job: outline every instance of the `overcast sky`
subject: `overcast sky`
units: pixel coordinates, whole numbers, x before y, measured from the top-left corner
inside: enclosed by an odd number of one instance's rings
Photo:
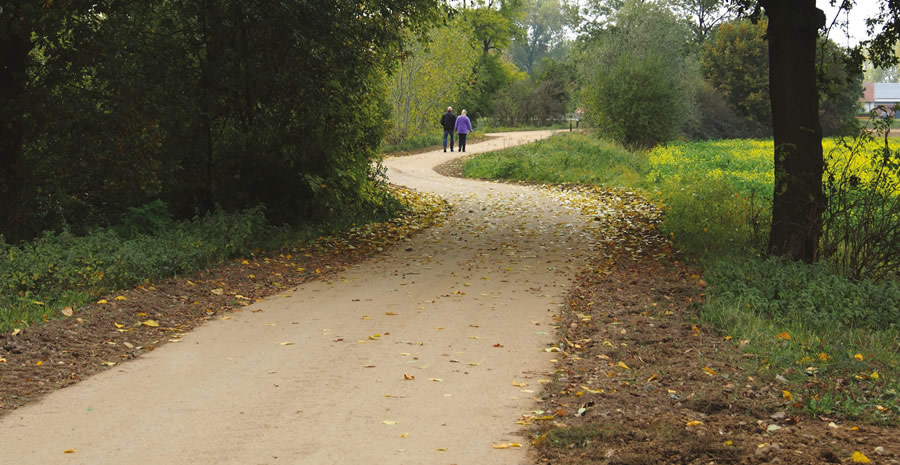
[[[879,11],[879,0],[856,0],[856,4],[849,13],[849,32],[850,34],[849,45],[855,45],[862,40],[868,38],[865,24],[865,20]],[[838,8],[830,6],[830,0],[816,0],[817,7],[821,8],[825,13],[827,22],[826,26],[830,25],[835,18]],[[838,44],[842,46],[847,46],[848,42],[847,33],[836,24],[830,32],[830,38]],[[847,12],[840,12],[839,22],[844,22],[848,17]],[[834,3],[840,4],[839,0]]]

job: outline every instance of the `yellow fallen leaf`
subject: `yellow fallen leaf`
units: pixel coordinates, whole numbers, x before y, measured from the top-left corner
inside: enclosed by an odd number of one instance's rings
[[[114,322],[114,326],[117,328],[122,328],[125,326],[116,322]]]
[[[580,387],[585,391],[595,394],[601,394],[605,392],[602,389],[598,390],[592,389],[586,386],[582,385]]]
[[[189,280],[185,281],[190,285],[193,286],[196,284]]]
[[[0,357],[0,364],[7,363],[7,359],[5,358]]]
[[[107,304],[108,302],[107,300],[103,299],[97,301],[97,304]]]
[[[221,288],[218,288],[210,290],[211,293],[215,295],[220,295],[220,296],[224,294],[224,289]]]
[[[33,299],[32,304],[33,304],[41,306],[45,306],[46,305],[45,302],[34,300]]]
[[[385,315],[390,316],[396,316],[399,314],[395,312],[386,312]]]
[[[831,359],[831,358],[827,353],[821,352],[818,355],[819,360],[824,361]]]
[[[621,362],[618,362],[617,366],[624,369],[629,370],[630,370],[630,366],[629,368],[625,363],[620,361]]]
[[[717,373],[714,369],[708,366],[704,366],[703,370],[707,375],[711,376],[715,376]]]
[[[514,443],[509,443],[493,444],[492,447],[496,449],[505,449],[513,447],[515,448],[522,447],[521,444],[513,442]]]
[[[106,366],[115,366],[116,364],[116,362],[106,361],[102,361],[102,364]]]
[[[776,338],[780,340],[789,340],[793,339],[789,332],[785,331],[780,333],[776,335]]]
[[[363,320],[370,320],[371,318],[371,317],[367,315],[364,315],[360,318]]]
[[[159,323],[157,321],[150,319],[143,321],[141,324],[145,326],[152,327],[159,327]]]
[[[250,274],[247,276],[251,279],[255,279],[255,275],[254,274]]]
[[[241,264],[245,265],[249,265],[249,261],[247,260],[243,260],[242,259]]]
[[[851,458],[852,462],[857,463],[869,463],[871,462],[869,458],[862,453],[858,451],[856,451],[852,454]]]
[[[295,345],[295,342],[284,341],[286,342],[281,342],[280,345],[285,346]]]
[[[854,358],[859,361],[863,361],[864,359],[863,355],[860,353],[858,353],[854,355]]]
[[[408,438],[410,433],[403,433],[399,436],[402,438]]]
[[[480,364],[475,362],[471,362],[467,364],[470,366],[476,367],[480,366]]]
[[[127,300],[127,297],[119,295],[120,296],[115,297],[115,300],[119,301],[123,301]]]
[[[76,453],[77,451],[77,449],[66,449],[68,450],[64,450],[64,454],[69,454]]]
[[[65,306],[61,311],[61,313],[65,316],[69,317],[73,316],[73,310],[71,306]]]
[[[524,383],[513,381],[512,384],[513,386],[520,387],[526,387],[527,385],[528,384]]]
[[[788,401],[792,401],[793,400],[793,396],[791,392],[786,390],[783,390],[782,392],[782,396],[784,400]]]
[[[703,424],[703,421],[693,420],[686,423],[686,425],[687,427],[698,426]]]
[[[224,316],[219,319],[224,320],[229,320],[233,318],[229,316],[228,316]]]
[[[21,333],[21,329],[17,328],[11,332],[11,336],[16,336]]]
[[[441,382],[444,381],[440,378],[429,378],[430,381],[437,382]]]
[[[380,339],[381,335],[376,333],[377,334],[370,335],[368,338],[371,340],[376,340]]]
[[[404,374],[404,380],[415,380],[415,376],[410,374]]]
[[[141,317],[147,317],[147,313],[143,312],[140,312],[136,314],[138,315],[136,316]]]
[[[726,445],[730,446],[733,445],[733,441],[729,440],[725,441],[724,440],[723,444]]]
[[[397,424],[397,422],[392,420],[384,420],[382,423],[386,425],[393,425]]]
[[[43,361],[39,361],[35,363],[35,366],[41,366],[43,363]]]

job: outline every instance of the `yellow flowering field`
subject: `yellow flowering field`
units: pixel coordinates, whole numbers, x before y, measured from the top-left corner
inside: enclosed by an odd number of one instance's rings
[[[765,197],[771,197],[774,183],[773,162],[774,142],[770,140],[735,139],[733,140],[673,143],[667,146],[659,146],[650,151],[649,158],[650,168],[649,179],[657,182],[664,181],[678,184],[689,183],[696,180],[720,180],[725,181],[744,193],[754,192]],[[862,181],[868,180],[866,166],[871,167],[873,154],[883,146],[879,141],[868,142],[861,153],[851,157],[851,151],[835,139],[823,139],[823,150],[826,158],[839,174],[848,163]],[[893,139],[891,150],[900,149],[900,141]]]

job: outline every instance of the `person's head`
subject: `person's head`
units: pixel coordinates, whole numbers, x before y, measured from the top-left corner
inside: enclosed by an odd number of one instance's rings
[[[461,115],[466,115],[467,113],[467,112],[464,108],[461,112]]]
[[[448,112],[452,112],[453,110],[453,108],[452,107],[448,107],[447,110]]]

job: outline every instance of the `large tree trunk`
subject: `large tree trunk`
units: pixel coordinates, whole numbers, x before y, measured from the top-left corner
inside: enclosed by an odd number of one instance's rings
[[[21,193],[23,189],[23,178],[24,98],[26,79],[26,69],[30,44],[29,38],[19,25],[0,21],[0,233],[11,242],[15,242],[22,238],[25,214],[20,207]],[[14,23],[19,18],[11,18]]]
[[[822,226],[822,217],[825,201],[822,185],[824,166],[821,129],[818,118],[818,99],[815,65],[817,30],[825,24],[825,14],[815,7],[815,0],[762,0],[768,20],[770,95],[773,120],[775,175],[772,224],[769,240],[769,253],[807,262],[816,261]]]

